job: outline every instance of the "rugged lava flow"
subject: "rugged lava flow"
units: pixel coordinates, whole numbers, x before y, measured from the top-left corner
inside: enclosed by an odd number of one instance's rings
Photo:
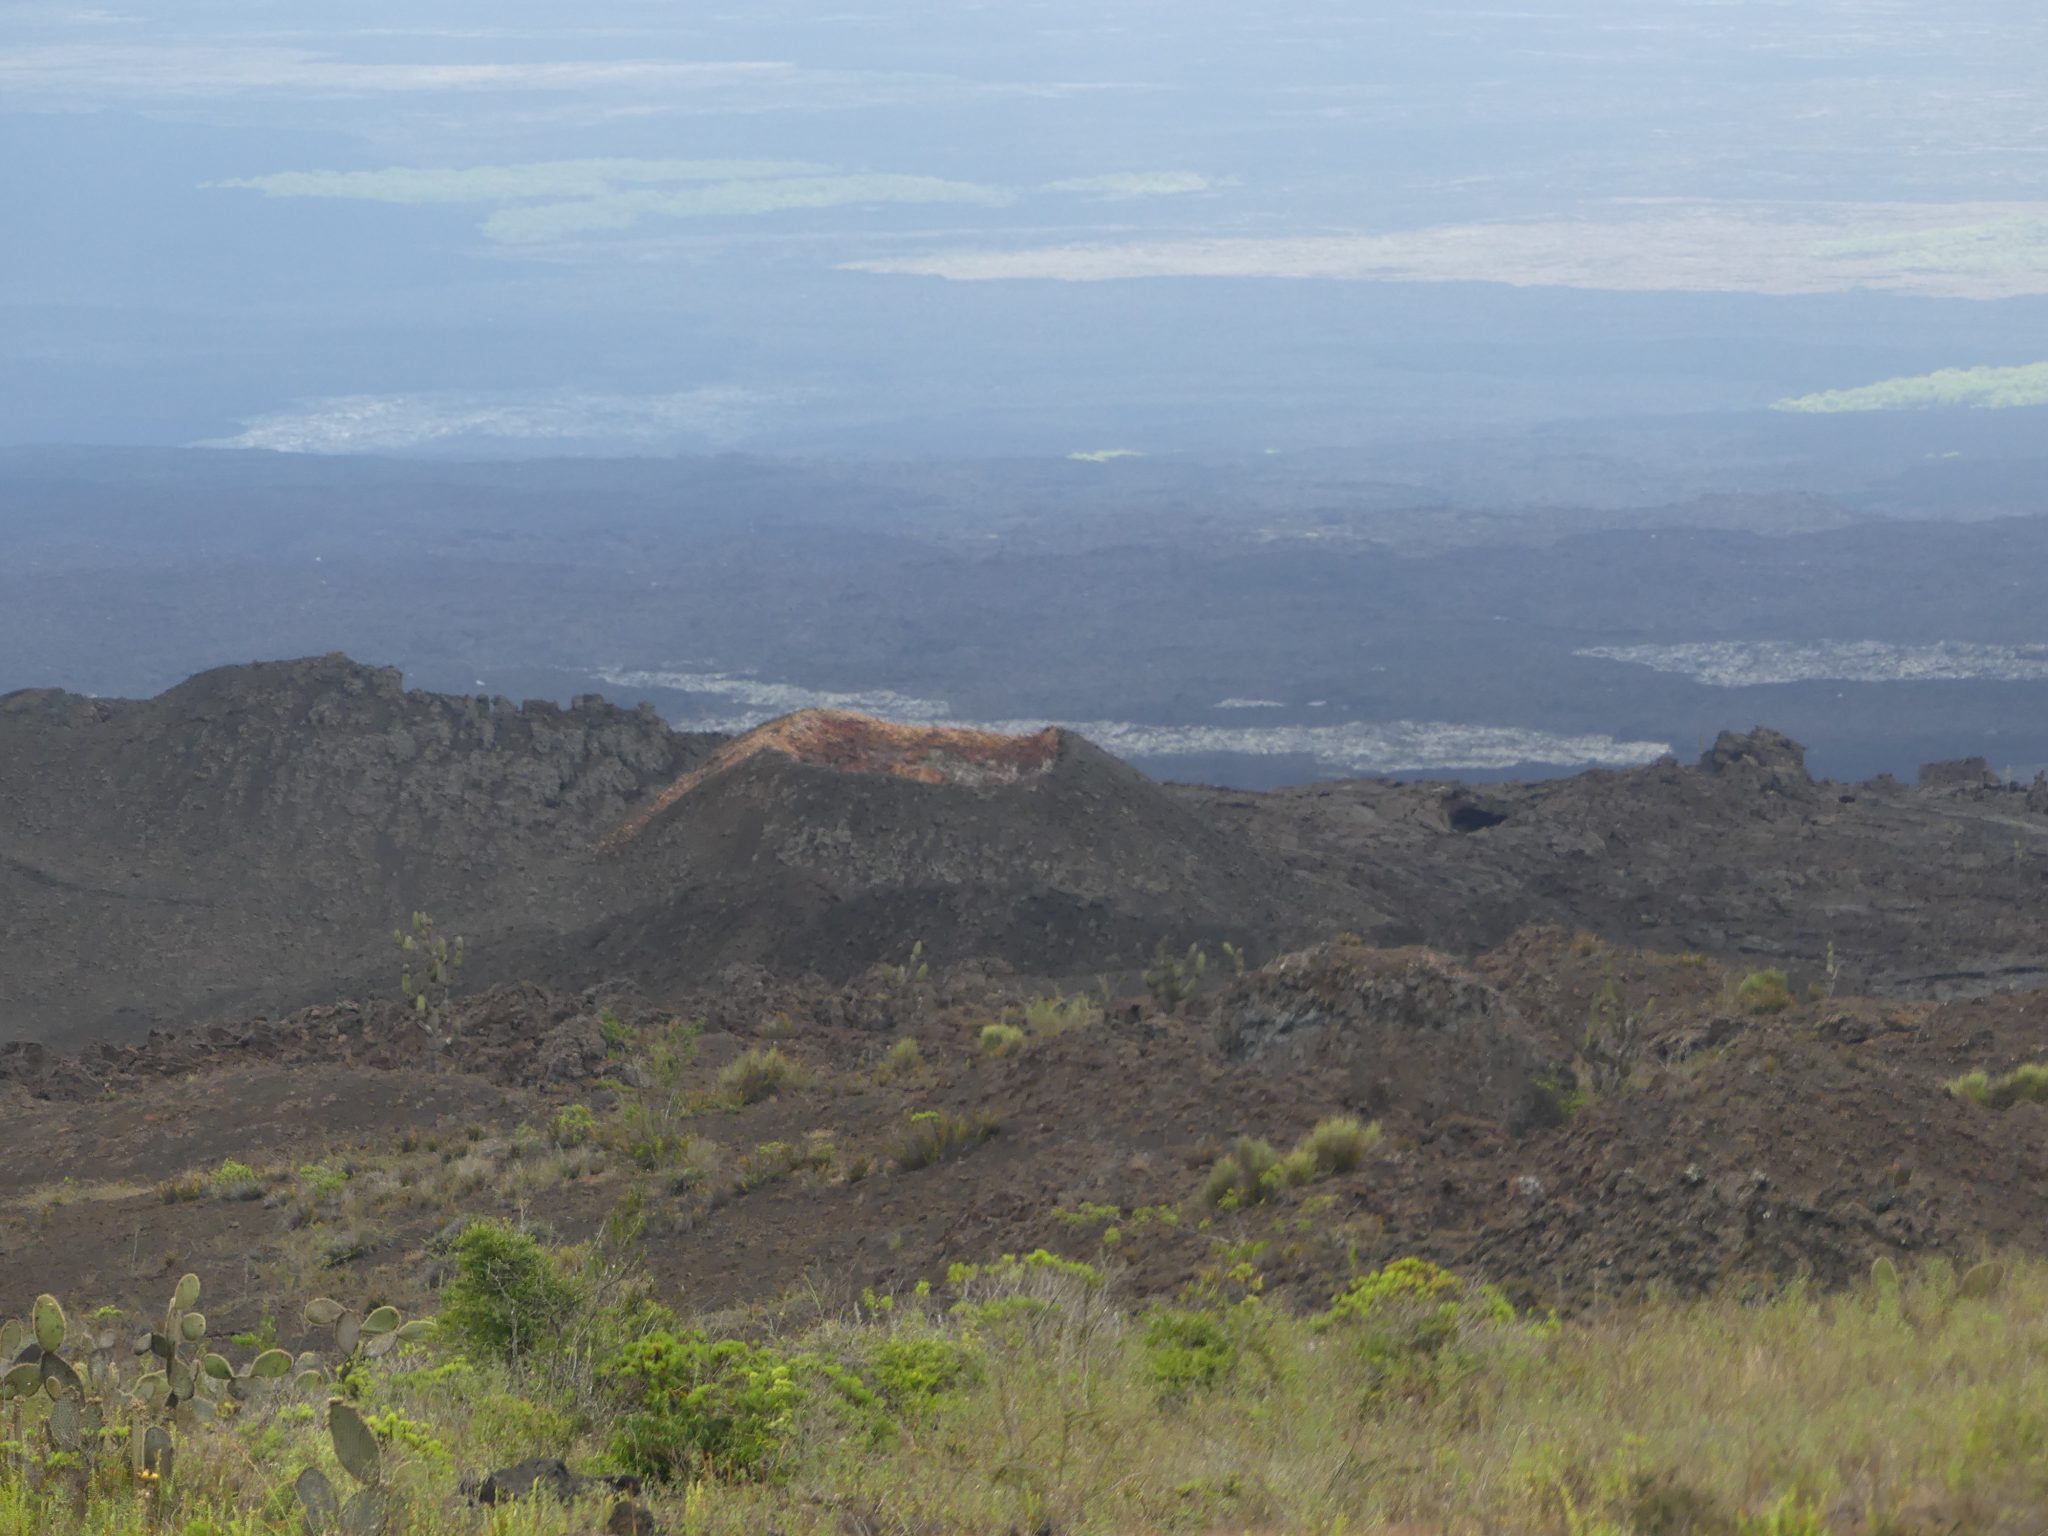
[[[771,721],[718,748],[701,766],[684,775],[627,820],[605,842],[608,850],[625,846],[696,787],[762,753],[774,751],[799,762],[843,772],[887,775],[923,783],[983,786],[1012,784],[1047,772],[1059,754],[1059,731],[1050,727],[1036,733],[1013,736],[991,731],[894,723],[851,712],[811,708]]]

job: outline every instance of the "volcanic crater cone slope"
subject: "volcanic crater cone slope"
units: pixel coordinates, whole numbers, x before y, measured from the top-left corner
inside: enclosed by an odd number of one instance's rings
[[[100,1039],[394,989],[391,929],[421,907],[469,941],[465,986],[517,979],[575,986],[613,979],[698,982],[737,959],[837,978],[907,950],[919,936],[945,962],[986,955],[1064,976],[1138,959],[1160,941],[1230,938],[1257,946],[1310,931],[1326,916],[1317,879],[1291,873],[1087,743],[1052,730],[1023,736],[899,727],[854,716],[801,713],[736,739],[673,732],[654,714],[587,697],[570,706],[406,691],[398,672],[333,657],[217,669],[146,701],[103,700],[47,689],[0,696],[0,1039]]]
[[[515,969],[512,937],[586,923],[600,894],[590,889],[591,844],[651,791],[670,782],[717,743],[671,731],[649,710],[622,710],[592,695],[571,706],[405,691],[399,672],[338,656],[216,669],[145,701],[105,700],[45,689],[0,696],[0,1036],[48,1039],[134,1034],[145,1028],[324,1000],[366,983],[394,984],[391,927],[421,907],[472,939],[472,980]]]
[[[840,977],[900,956],[919,940],[937,957],[999,959],[1023,971],[1058,976],[1145,958],[1159,944],[1230,940],[1262,946],[1338,919],[1320,888],[1236,836],[1206,824],[1146,777],[1074,734],[1056,729],[1025,736],[891,724],[837,712],[804,711],[738,738],[624,825],[607,846],[610,855],[664,893],[595,934],[599,953],[662,982],[664,953],[684,966],[709,954]]]

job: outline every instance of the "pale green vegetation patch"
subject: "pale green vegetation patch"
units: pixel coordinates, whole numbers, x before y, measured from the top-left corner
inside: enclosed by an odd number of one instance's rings
[[[739,1105],[753,1104],[786,1091],[799,1091],[813,1084],[814,1077],[807,1069],[776,1047],[749,1049],[724,1067],[718,1074],[717,1085],[720,1092]]]
[[[1997,1076],[1980,1070],[1959,1076],[1946,1084],[1948,1092],[1957,1099],[1992,1109],[2005,1109],[2019,1103],[2048,1103],[2048,1064],[2029,1063]]]
[[[1860,387],[1814,393],[1775,402],[1774,411],[1819,414],[1956,407],[1991,409],[2048,406],[2048,362],[2022,366],[1945,369],[1923,375],[1896,378]]]
[[[1212,184],[1205,176],[1187,172],[1162,173],[1118,173],[1070,178],[1048,183],[1044,191],[1112,198],[1183,195],[1208,191]]]
[[[1241,1135],[1213,1165],[1202,1190],[1207,1205],[1228,1212],[1263,1202],[1277,1193],[1357,1170],[1383,1138],[1378,1122],[1364,1123],[1346,1115],[1322,1120],[1290,1152],[1282,1155],[1265,1140]]]
[[[373,169],[290,171],[204,183],[209,188],[257,192],[271,198],[330,199],[412,206],[483,204],[492,206],[480,228],[489,239],[513,245],[631,229],[646,220],[752,216],[790,211],[890,204],[1004,206],[1027,190],[916,174],[847,170],[806,160],[585,158],[459,167],[390,166]],[[1035,191],[1115,200],[1196,193],[1211,189],[1210,180],[1192,172],[1131,172],[1075,177],[1046,184]]]
[[[1891,232],[1873,232],[1822,242],[1815,251],[1820,256],[1862,263],[1876,263],[1897,272],[2036,272],[2048,265],[2048,217],[2016,216],[1955,225]]]
[[[985,1025],[979,1033],[979,1046],[985,1053],[995,1056],[1009,1056],[1018,1053],[1024,1046],[1026,1039],[1025,1032],[1017,1026],[998,1022]]]
[[[928,176],[876,173],[730,180],[690,188],[620,190],[571,201],[519,204],[501,208],[482,223],[485,236],[504,243],[533,243],[584,234],[627,230],[647,219],[751,216],[801,209],[814,210],[880,204],[960,204],[1002,207],[1015,195],[1003,188]]]
[[[807,162],[762,160],[663,160],[628,158],[594,158],[462,167],[393,167],[353,171],[310,170],[285,172],[207,183],[214,188],[257,191],[269,197],[339,199],[413,205],[550,200],[600,196],[624,186],[730,181],[828,174],[831,168]]]

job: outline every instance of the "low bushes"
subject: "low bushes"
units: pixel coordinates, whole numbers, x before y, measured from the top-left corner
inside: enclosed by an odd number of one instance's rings
[[[480,1358],[517,1361],[554,1346],[566,1324],[589,1302],[586,1292],[566,1255],[543,1245],[532,1235],[497,1221],[476,1221],[462,1229],[449,1249],[457,1270],[442,1290],[439,1323],[444,1334],[466,1353]]]
[[[777,1348],[730,1339],[712,1341],[702,1331],[656,1332],[626,1347],[604,1376],[628,1406],[610,1444],[612,1458],[621,1469],[661,1482],[700,1476],[758,1481],[772,1474],[806,1395],[796,1362]]]
[[[846,1358],[826,1349],[791,1349],[769,1342],[711,1338],[701,1330],[662,1330],[629,1344],[604,1371],[603,1380],[625,1408],[610,1443],[611,1458],[621,1469],[662,1483],[705,1477],[755,1483],[775,1477],[809,1407],[862,1428],[866,1444],[888,1445],[903,1422],[923,1418],[950,1394],[981,1376],[980,1358],[970,1346],[937,1333],[900,1332]]]
[[[1179,1400],[1217,1387],[1231,1376],[1238,1364],[1241,1344],[1227,1319],[1215,1312],[1162,1306],[1148,1314],[1138,1337],[1146,1374],[1164,1398]]]
[[[259,1173],[249,1165],[230,1159],[222,1163],[208,1178],[208,1191],[214,1199],[231,1201],[254,1200],[263,1194],[265,1181]]]
[[[1950,1080],[1945,1086],[1952,1097],[1984,1107],[2001,1110],[2023,1102],[2048,1103],[2048,1064],[2024,1064],[2009,1072],[1995,1077],[1980,1070]]]
[[[927,1110],[913,1113],[904,1127],[896,1133],[888,1148],[889,1158],[900,1171],[911,1171],[947,1161],[962,1155],[997,1133],[998,1123],[993,1116],[985,1114],[962,1115],[946,1110]]]
[[[992,1056],[1003,1057],[1014,1055],[1021,1051],[1025,1043],[1025,1032],[1016,1026],[1002,1023],[991,1023],[984,1026],[979,1033],[979,1044],[984,1053]]]
[[[1736,996],[1739,1004],[1754,1015],[1779,1012],[1791,1007],[1794,1001],[1786,972],[1776,967],[1749,973],[1737,987]]]
[[[1473,1283],[1425,1259],[1404,1257],[1356,1280],[1336,1298],[1317,1326],[1338,1336],[1355,1349],[1368,1368],[1373,1389],[1396,1387],[1413,1391],[1438,1384],[1446,1376],[1472,1368],[1477,1336],[1516,1324],[1514,1308],[1496,1287]]]
[[[1099,1025],[1104,1017],[1101,1006],[1088,996],[1055,994],[1035,999],[1025,1005],[1023,1015],[1026,1028],[1033,1037],[1049,1038]]]
[[[919,1043],[914,1037],[905,1036],[895,1041],[884,1056],[876,1074],[878,1081],[895,1082],[915,1077],[924,1070],[925,1062]]]
[[[776,1047],[749,1049],[719,1071],[716,1083],[721,1094],[738,1105],[751,1105],[783,1092],[809,1087],[812,1079],[808,1071]]]
[[[1246,1135],[1237,1138],[1230,1148],[1213,1166],[1203,1189],[1204,1202],[1213,1207],[1233,1209],[1263,1201],[1269,1194],[1287,1185],[1289,1175],[1280,1168],[1281,1158],[1268,1141]]]
[[[1261,1139],[1241,1135],[1213,1166],[1204,1186],[1203,1197],[1206,1204],[1219,1209],[1239,1209],[1262,1202],[1278,1192],[1356,1170],[1379,1142],[1382,1134],[1377,1123],[1363,1123],[1352,1117],[1331,1117],[1320,1122],[1285,1156]]]

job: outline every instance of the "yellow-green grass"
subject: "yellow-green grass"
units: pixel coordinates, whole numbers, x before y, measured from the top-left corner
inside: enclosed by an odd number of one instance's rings
[[[940,1337],[966,1346],[980,1364],[975,1378],[896,1420],[885,1437],[855,1432],[822,1390],[792,1417],[769,1480],[742,1485],[708,1481],[649,1493],[664,1530],[680,1533],[1057,1530],[1063,1532],[1440,1532],[1586,1536],[1690,1530],[1757,1536],[1810,1532],[1987,1531],[2048,1499],[2048,1262],[2012,1261],[1990,1298],[1959,1298],[1954,1270],[1937,1261],[1909,1270],[1905,1282],[1824,1295],[1797,1286],[1760,1300],[1724,1298],[1501,1323],[1474,1307],[1425,1354],[1387,1365],[1428,1314],[1407,1314],[1392,1332],[1286,1313],[1240,1272],[1201,1299],[1232,1360],[1212,1388],[1166,1397],[1146,1359],[1146,1310],[1061,1268],[969,1276],[960,1286],[795,1326],[757,1317],[748,1335],[855,1368],[886,1338]],[[559,1362],[525,1371],[419,1352],[369,1367],[360,1384],[366,1414],[399,1414],[414,1447],[388,1452],[406,1511],[392,1531],[547,1536],[603,1528],[604,1505],[477,1518],[455,1500],[455,1477],[539,1453],[601,1466],[617,1407],[583,1367]],[[226,1426],[185,1438],[163,1515],[112,1471],[76,1516],[65,1476],[32,1493],[29,1467],[45,1447],[36,1402],[0,1457],[0,1534],[275,1536],[298,1529],[289,1486],[305,1465],[321,1464],[345,1488],[311,1406],[252,1405]]]

